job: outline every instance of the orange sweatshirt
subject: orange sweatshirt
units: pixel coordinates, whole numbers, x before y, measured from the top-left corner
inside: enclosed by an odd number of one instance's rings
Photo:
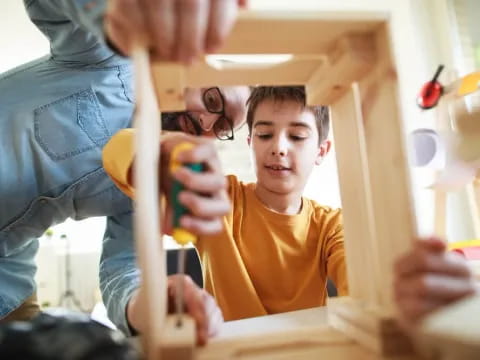
[[[327,295],[326,288],[327,277],[331,278],[336,285],[340,295],[347,295],[346,269],[341,211],[322,206],[310,199],[302,198],[302,211],[295,215],[278,214],[269,209],[255,196],[255,183],[246,184],[239,182],[235,176],[228,176],[228,190],[232,205],[232,211],[223,218],[224,230],[217,235],[198,237],[197,248],[202,264],[205,289],[215,297],[223,313],[225,320],[232,320],[325,305]],[[119,187],[131,197],[134,190],[127,180],[127,173],[133,159],[132,142],[133,133],[128,129],[116,134],[104,148],[104,167]]]

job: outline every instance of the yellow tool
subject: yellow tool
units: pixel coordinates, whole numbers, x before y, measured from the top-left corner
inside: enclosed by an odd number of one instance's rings
[[[185,246],[190,243],[195,244],[196,240],[196,235],[180,227],[180,218],[189,212],[179,203],[178,196],[179,194],[184,188],[183,184],[175,180],[173,183],[171,194],[171,202],[173,210],[173,230],[172,235],[175,241],[181,246],[178,255],[178,265],[177,272],[180,276],[177,283],[176,299],[177,326],[181,326],[182,322],[183,306],[183,275],[185,274],[186,252]],[[176,145],[171,153],[169,168],[170,172],[173,173],[180,167],[188,167],[190,170],[199,172],[203,170],[203,165],[198,163],[194,164],[186,164],[182,163],[177,160],[179,153],[193,148],[195,146],[192,143],[184,142]]]

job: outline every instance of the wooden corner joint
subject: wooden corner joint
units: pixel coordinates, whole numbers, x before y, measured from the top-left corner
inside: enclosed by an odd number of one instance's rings
[[[411,355],[414,351],[412,343],[409,338],[399,327],[393,317],[370,310],[360,303],[350,298],[340,298],[329,301],[328,308],[328,319],[329,325],[335,328],[365,347],[382,356],[400,356]]]
[[[166,319],[166,323],[163,331],[160,349],[161,359],[190,360],[195,360],[196,333],[194,320],[189,315],[182,315],[182,322],[180,327],[177,322],[178,318],[176,315],[169,315]]]
[[[307,83],[307,103],[310,105],[331,105],[344,95],[350,88],[351,84],[360,80],[372,70],[377,60],[375,34],[352,34],[346,35],[339,39],[332,47],[327,56],[328,61],[314,72]]]

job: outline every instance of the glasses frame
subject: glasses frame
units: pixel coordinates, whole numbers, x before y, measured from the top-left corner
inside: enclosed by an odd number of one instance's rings
[[[216,137],[221,141],[234,140],[234,134],[233,123],[231,119],[226,116],[225,109],[225,101],[224,97],[222,93],[218,87],[210,87],[203,92],[202,96],[202,100],[204,105],[206,109],[209,113],[221,115],[215,122],[213,126],[213,130]],[[219,110],[212,109],[208,104],[207,98],[208,92],[215,91],[218,95],[221,101],[221,109]],[[187,112],[187,118],[193,122],[193,126],[197,131],[202,128],[196,119]],[[220,125],[223,123],[227,124],[227,128],[224,127],[220,128]],[[227,134],[226,136],[221,134],[226,130]],[[201,130],[200,132],[198,135],[201,135]]]

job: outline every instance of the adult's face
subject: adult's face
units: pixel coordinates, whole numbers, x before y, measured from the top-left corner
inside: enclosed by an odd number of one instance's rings
[[[194,89],[187,88],[185,92],[186,112],[168,114],[166,115],[169,125],[164,122],[164,128],[178,130],[195,135],[200,135],[210,137],[216,137],[222,140],[228,140],[233,138],[233,131],[243,125],[246,119],[246,102],[250,93],[249,87],[244,86],[237,86],[233,87],[217,87]]]

